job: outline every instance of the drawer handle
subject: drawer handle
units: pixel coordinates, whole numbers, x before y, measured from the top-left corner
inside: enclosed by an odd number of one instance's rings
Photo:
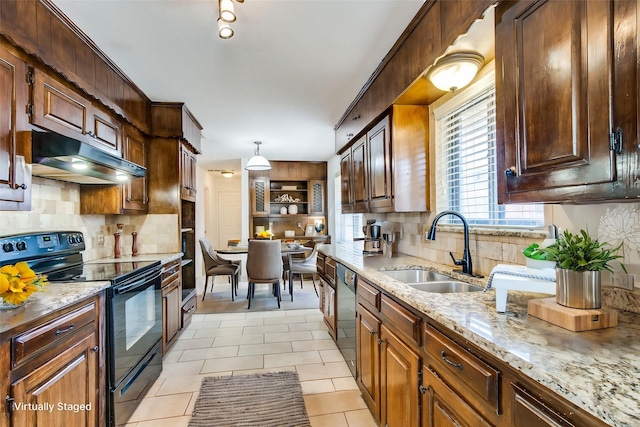
[[[69,327],[62,329],[60,329],[56,330],[55,334],[56,336],[67,333],[73,330],[75,323],[72,323]]]
[[[191,307],[187,310],[187,313],[189,313],[193,311],[196,307],[195,305]]]
[[[447,359],[447,356],[444,350],[442,350],[441,353],[442,360],[451,365],[458,368],[458,369],[462,371],[463,369],[463,365],[459,363],[452,362],[451,360]]]

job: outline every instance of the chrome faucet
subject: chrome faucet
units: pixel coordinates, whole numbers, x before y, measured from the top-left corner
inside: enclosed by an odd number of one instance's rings
[[[444,211],[436,215],[426,237],[429,240],[435,240],[436,236],[436,225],[440,218],[446,215],[452,215],[458,217],[463,222],[464,236],[464,248],[463,259],[456,259],[450,251],[449,253],[455,265],[462,266],[462,270],[455,270],[455,271],[474,277],[483,277],[481,276],[473,275],[472,262],[469,249],[469,227],[467,222],[463,215],[454,211]]]

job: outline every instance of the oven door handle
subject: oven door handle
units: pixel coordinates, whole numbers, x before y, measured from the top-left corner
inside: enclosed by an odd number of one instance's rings
[[[154,276],[146,276],[132,283],[123,286],[117,287],[114,290],[116,294],[123,294],[134,290],[140,287],[147,285],[149,282],[154,280],[162,275],[163,271],[159,270],[152,275]]]

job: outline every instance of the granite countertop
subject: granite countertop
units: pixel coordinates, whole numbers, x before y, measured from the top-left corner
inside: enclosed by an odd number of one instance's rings
[[[457,279],[484,286],[487,279],[473,279],[452,272],[453,266],[446,266],[415,257],[397,254],[390,258],[381,256],[364,256],[358,244],[345,243],[319,246],[319,251],[333,258],[399,299],[492,354],[526,376],[538,382],[607,423],[616,426],[633,426],[640,424],[640,315],[619,310],[619,323],[617,327],[583,332],[569,331],[527,314],[528,299],[549,297],[543,294],[509,291],[506,313],[498,313],[495,308],[495,291],[441,294],[421,292],[391,278],[380,271],[416,267],[423,267],[452,276]]]
[[[26,323],[37,319],[88,297],[92,296],[109,287],[110,281],[97,281],[95,282],[57,282],[47,284],[44,291],[33,293],[27,301],[21,306],[16,308],[0,310],[0,338],[4,341],[6,333],[14,328]]]

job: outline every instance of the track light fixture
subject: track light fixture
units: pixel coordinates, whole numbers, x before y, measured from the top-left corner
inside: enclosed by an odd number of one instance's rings
[[[219,37],[223,39],[227,39],[231,38],[234,34],[234,32],[230,25],[232,23],[236,21],[236,16],[233,3],[233,0],[218,0],[219,12],[219,17],[217,21],[218,27],[218,31]],[[235,0],[239,3],[243,3],[245,0]]]

